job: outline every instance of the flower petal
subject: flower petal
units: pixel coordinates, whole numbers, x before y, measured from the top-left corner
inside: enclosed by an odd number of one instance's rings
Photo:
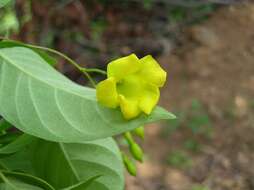
[[[148,84],[144,90],[143,92],[143,96],[141,98],[139,103],[139,107],[144,113],[149,114],[150,114],[154,107],[155,107],[159,100],[160,95],[159,88],[153,85]]]
[[[167,73],[163,70],[157,62],[151,55],[146,55],[148,56],[143,57],[140,61],[142,65],[142,70],[140,71],[140,75],[142,75],[142,78],[148,82],[155,85],[159,87],[162,87],[164,84],[166,80]]]
[[[107,107],[114,108],[115,108],[119,105],[118,96],[116,88],[116,82],[114,78],[112,77],[109,78],[100,82],[96,87],[96,94],[98,102]]]
[[[140,114],[141,110],[139,109],[138,102],[137,100],[133,100],[127,99],[122,95],[120,93],[119,98],[119,99],[121,111],[125,119],[130,119],[134,118]]]
[[[118,81],[130,74],[137,72],[141,67],[141,64],[138,58],[135,54],[131,54],[131,55],[120,58],[113,61],[109,63],[107,67],[107,71],[108,77],[113,77]]]

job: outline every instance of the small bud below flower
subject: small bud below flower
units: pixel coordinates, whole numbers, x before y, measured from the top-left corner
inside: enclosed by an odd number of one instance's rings
[[[129,148],[131,153],[135,159],[141,162],[143,162],[143,151],[140,146],[136,143],[131,143]]]
[[[144,126],[140,126],[142,127],[139,127],[135,129],[134,129],[133,133],[134,131],[134,134],[144,140],[145,133],[144,130]]]
[[[123,153],[122,152],[122,156],[124,164],[126,169],[130,175],[135,176],[137,175],[137,171],[136,166],[134,162],[128,158],[128,156]]]

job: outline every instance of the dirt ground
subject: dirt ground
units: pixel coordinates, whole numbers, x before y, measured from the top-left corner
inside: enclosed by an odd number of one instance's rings
[[[167,137],[162,137],[163,128],[168,126],[160,126],[157,124],[147,128],[144,146],[147,156],[146,161],[142,164],[138,165],[138,176],[135,178],[127,175],[127,186],[126,190],[193,190],[254,190],[254,4],[242,5],[222,8],[212,14],[210,19],[200,24],[192,26],[184,31],[184,40],[181,47],[167,53],[168,55],[161,57],[160,62],[168,72],[168,81],[161,95],[161,104],[173,112],[178,111],[183,112],[189,108],[194,98],[201,102],[212,121],[213,133],[210,138],[200,138],[199,142],[203,145],[200,151],[196,152],[187,152],[191,156],[192,166],[184,169],[180,169],[167,163],[165,160],[172,150],[178,148],[183,141],[192,136],[183,126],[181,130],[176,131],[171,135]],[[197,184],[202,184],[202,188],[193,187]]]

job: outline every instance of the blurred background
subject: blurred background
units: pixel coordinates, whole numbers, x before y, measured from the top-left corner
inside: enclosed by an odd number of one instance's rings
[[[146,128],[145,142],[141,142],[146,152],[145,162],[138,165],[138,176],[134,178],[127,175],[126,190],[254,190],[254,5],[251,1],[223,0],[112,0],[45,0],[41,1],[23,0],[8,3],[5,7],[0,8],[0,36],[25,42],[54,48],[66,54],[85,67],[106,69],[107,63],[117,57],[134,53],[141,57],[150,53],[157,58],[162,67],[169,73],[167,83],[162,90],[160,104],[177,115],[177,120],[152,125]],[[69,64],[59,59],[58,69],[72,80],[84,85],[89,85],[87,80]],[[100,81],[103,77],[95,73],[95,80]]]

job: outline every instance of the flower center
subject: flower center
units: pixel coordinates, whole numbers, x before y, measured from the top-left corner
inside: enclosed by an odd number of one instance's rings
[[[142,82],[141,78],[137,75],[133,75],[135,74],[131,75],[130,75],[125,78],[120,81],[122,82],[118,82],[116,88],[117,86],[117,91],[120,95],[121,94],[127,98],[132,99],[138,100],[140,96],[141,93],[142,95],[142,90],[143,90],[142,86]]]

